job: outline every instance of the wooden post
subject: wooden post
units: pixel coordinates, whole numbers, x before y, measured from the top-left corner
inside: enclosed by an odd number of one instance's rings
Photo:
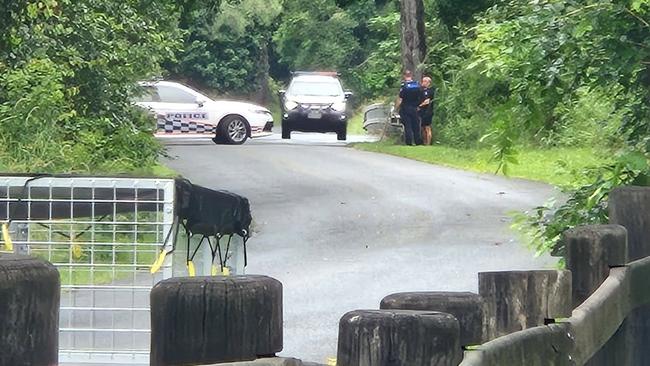
[[[633,261],[650,255],[650,187],[619,187],[611,192],[609,198],[609,217],[610,223],[624,226],[627,230],[629,260]],[[643,306],[633,311],[627,318],[621,328],[628,328],[630,341],[625,344],[631,353],[629,365],[650,365],[650,353],[647,348],[650,343],[650,306]]]
[[[162,366],[215,363],[253,360],[260,356],[271,356],[282,350],[282,284],[277,280],[263,276],[234,276],[230,277],[208,277],[174,278],[162,281],[153,288],[151,294],[151,365]]]
[[[58,348],[60,289],[60,283],[59,274],[55,267],[46,261],[21,255],[7,254],[0,254],[0,365],[34,365],[43,366],[56,365],[58,361]]]
[[[483,343],[483,318],[484,314],[483,301],[479,295],[469,292],[411,292],[392,294],[381,300],[380,309],[392,309],[426,311],[434,311],[451,314],[458,320],[460,329],[460,342],[463,347],[473,345],[477,345]]]
[[[592,225],[575,228],[564,233],[563,239],[566,250],[566,267],[572,274],[573,308],[577,307],[589,297],[604,281],[609,275],[610,268],[624,265],[628,263],[627,246],[627,230],[621,225]],[[591,366],[627,365],[629,360],[628,351],[625,345],[628,341],[627,337],[628,329],[626,325],[622,325],[602,349],[595,354],[586,365]]]
[[[426,53],[425,32],[424,9],[423,0],[400,0],[401,34],[401,50],[403,69],[413,71],[414,79],[419,81],[422,75],[421,65],[425,59]]]
[[[402,310],[357,310],[345,314],[340,321],[337,360],[337,366],[457,366],[462,359],[462,353],[458,321],[452,315],[436,312],[426,312]]]
[[[566,232],[563,239],[566,250],[566,269],[572,272],[572,288],[573,308],[577,307],[593,293],[608,276],[610,267],[623,266],[627,264],[627,234],[625,228],[619,225],[595,225],[578,227]]]
[[[485,303],[485,337],[489,340],[521,330],[545,324],[548,319],[567,318],[571,316],[572,309],[571,294],[571,273],[567,271],[543,270],[539,271],[483,272],[479,274],[479,293]]]

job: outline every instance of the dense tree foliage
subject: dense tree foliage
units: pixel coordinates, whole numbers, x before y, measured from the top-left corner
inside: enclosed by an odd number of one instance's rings
[[[174,78],[188,81],[196,86],[223,94],[249,95],[267,87],[269,63],[268,59],[269,45],[276,20],[282,9],[280,0],[225,0],[220,2],[209,1],[196,3],[192,8],[186,10],[180,26],[186,33],[183,49],[177,56],[177,61],[169,64],[168,68]]]
[[[161,2],[154,6],[149,2],[132,0],[115,2],[99,0],[18,0],[5,0],[0,6],[0,129],[0,164],[23,171],[129,170],[154,164],[160,148],[151,136],[152,120],[133,107],[130,101],[136,86],[135,82],[156,72],[160,61],[172,58],[177,36],[172,5]]]
[[[648,3],[644,0],[627,1],[559,1],[509,2],[494,7],[483,16],[465,45],[469,50],[465,75],[478,72],[482,84],[490,87],[480,99],[490,104],[485,109],[485,124],[495,144],[495,155],[505,166],[514,161],[516,144],[526,142],[545,145],[596,146],[605,154],[615,154],[614,164],[579,173],[589,175],[594,183],[580,187],[569,187],[569,200],[558,207],[540,207],[531,217],[520,217],[518,224],[527,230],[538,250],[561,249],[560,234],[567,228],[582,223],[606,221],[606,198],[613,187],[628,183],[645,184],[648,176],[648,101],[650,97],[650,33]],[[475,100],[467,98],[466,105],[476,105]],[[450,120],[450,124],[461,122],[462,117]]]
[[[396,0],[0,0],[0,164],[27,171],[128,170],[153,164],[160,149],[151,136],[153,122],[129,103],[137,89],[135,81],[157,76],[175,78],[215,94],[247,96],[266,104],[273,99],[268,86],[288,80],[290,70],[306,69],[339,70],[346,84],[356,93],[356,102],[393,99],[400,80],[400,2]],[[645,184],[650,174],[648,163],[650,126],[650,0],[424,0],[426,39],[425,73],[432,76],[438,90],[435,123],[441,143],[470,147],[489,143],[503,173],[517,160],[517,150],[528,147],[595,146],[614,163],[575,174],[588,175],[591,185],[566,187],[569,199],[558,207],[540,207],[530,216],[520,216],[515,223],[529,233],[540,252],[556,247],[561,231],[579,223],[605,221],[607,193],[617,185],[631,183]]]

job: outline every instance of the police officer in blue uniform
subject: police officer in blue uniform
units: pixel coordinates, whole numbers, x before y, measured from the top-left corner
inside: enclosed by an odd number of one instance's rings
[[[423,102],[423,91],[419,83],[412,79],[412,71],[406,70],[403,75],[404,79],[399,93],[399,97],[396,106],[399,111],[401,122],[404,126],[404,135],[406,145],[422,145],[421,129],[418,114],[418,106]]]

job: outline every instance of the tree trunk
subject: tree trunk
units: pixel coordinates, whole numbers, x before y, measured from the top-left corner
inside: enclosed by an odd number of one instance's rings
[[[254,99],[256,103],[264,106],[268,106],[271,94],[269,88],[269,69],[270,71],[268,48],[268,40],[262,40],[260,47],[260,57],[258,61],[256,81],[257,85],[257,89],[254,93]]]
[[[421,79],[424,58],[426,54],[424,9],[423,0],[400,0],[401,8],[401,47],[402,63],[404,70],[412,70],[415,80]]]

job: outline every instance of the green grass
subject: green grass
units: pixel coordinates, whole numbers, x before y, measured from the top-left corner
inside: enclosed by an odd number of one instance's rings
[[[170,178],[174,178],[179,176],[180,174],[174,170],[170,168],[159,162],[158,163],[150,167],[138,169],[131,172],[126,173],[126,175],[136,177],[147,177]],[[110,174],[109,172],[105,174]]]
[[[609,160],[602,151],[598,151],[592,148],[554,148],[550,149],[528,148],[520,148],[517,158],[519,164],[512,164],[509,168],[509,176],[549,183],[561,187],[572,186],[576,184],[586,183],[585,176],[581,172],[586,168],[601,165]],[[492,152],[489,148],[461,149],[441,145],[431,146],[406,146],[387,143],[363,143],[354,145],[357,149],[393,155],[430,163],[483,173],[495,173],[498,163],[491,161]]]
[[[348,125],[347,134],[350,135],[361,135],[366,133],[363,127],[363,111],[356,111],[348,121]]]

